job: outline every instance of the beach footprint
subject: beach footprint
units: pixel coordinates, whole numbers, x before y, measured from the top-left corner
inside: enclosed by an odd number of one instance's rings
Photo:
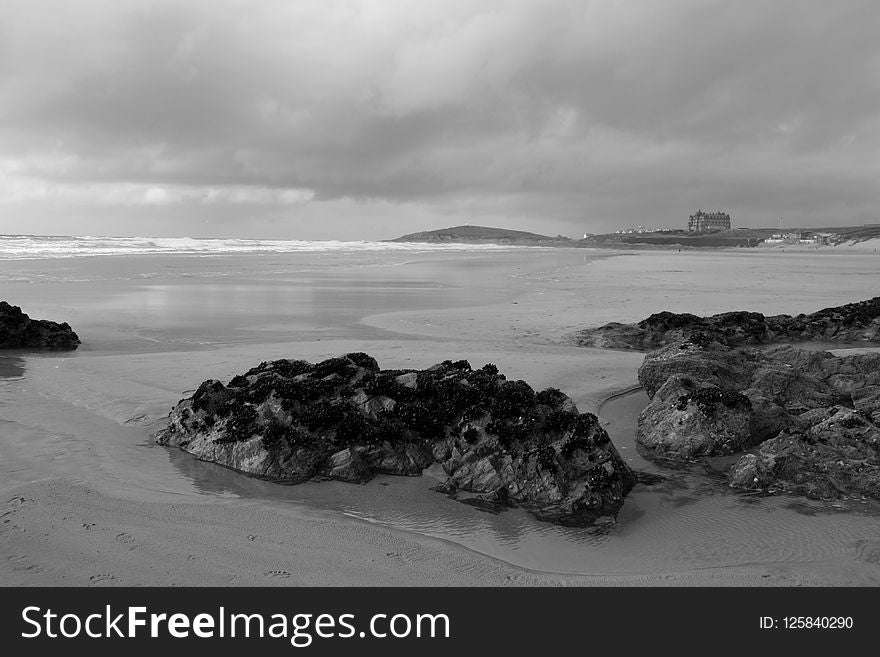
[[[283,578],[285,579],[291,577],[291,572],[284,570],[271,570],[264,573],[265,576],[271,578]]]
[[[89,580],[91,585],[97,585],[110,583],[115,581],[116,577],[112,574],[103,573],[105,574],[98,574],[90,576]]]
[[[414,558],[418,552],[418,548],[412,548],[401,551],[390,551],[385,553],[387,557],[403,562],[405,564],[409,564],[413,562]]]
[[[45,571],[42,567],[34,563],[29,555],[12,555],[6,558],[11,564],[14,571],[22,572],[39,573]]]

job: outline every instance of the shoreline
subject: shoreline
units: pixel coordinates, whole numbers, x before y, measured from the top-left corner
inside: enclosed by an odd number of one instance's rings
[[[532,570],[474,550],[453,541],[389,527],[352,517],[342,517],[315,510],[301,514],[288,512],[285,519],[267,521],[262,503],[223,508],[222,514],[199,504],[173,504],[161,514],[148,503],[126,507],[126,514],[155,525],[152,537],[115,523],[119,502],[79,484],[56,480],[47,485],[42,481],[10,491],[3,513],[20,522],[21,509],[34,504],[47,504],[54,511],[41,528],[49,530],[38,543],[50,543],[59,531],[57,523],[80,524],[80,529],[63,538],[69,547],[80,547],[80,554],[46,565],[39,563],[44,551],[30,549],[37,554],[9,556],[2,569],[5,586],[96,586],[100,585],[161,586],[193,585],[193,578],[199,578],[199,586],[387,586],[640,586],[663,585],[690,586],[778,586],[803,584],[805,580],[785,573],[769,573],[766,568],[745,566],[710,567],[672,572],[602,573],[588,574]],[[166,537],[157,531],[160,526],[177,527],[203,524],[209,520],[216,526],[232,526],[248,534],[212,557],[209,569],[197,563],[201,557],[192,550],[184,557],[173,546],[165,554]],[[293,540],[286,531],[293,515],[298,534],[308,535],[308,540]],[[103,566],[91,575],[90,553],[101,556]],[[207,538],[202,530],[187,537],[195,542]],[[320,547],[330,542],[335,546],[332,556]],[[110,523],[105,507],[116,507]],[[141,567],[146,553],[156,560]],[[17,523],[11,531],[29,531]],[[15,552],[15,539],[7,535]],[[179,571],[183,558],[186,574]],[[134,561],[124,553],[136,553]],[[417,568],[418,578],[414,579],[412,569]]]

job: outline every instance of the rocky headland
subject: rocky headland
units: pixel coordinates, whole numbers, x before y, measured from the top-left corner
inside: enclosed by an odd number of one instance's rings
[[[60,324],[52,321],[31,319],[27,314],[23,313],[20,307],[10,305],[5,301],[0,301],[0,349],[72,350],[76,349],[81,343],[77,335],[66,322]]]
[[[589,524],[603,517],[615,517],[636,479],[593,414],[581,413],[567,396],[552,387],[537,393],[523,381],[508,381],[492,364],[473,370],[467,361],[447,361],[425,370],[381,370],[374,358],[360,352],[313,364],[299,359],[265,362],[225,384],[215,380],[204,381],[192,396],[179,402],[170,413],[168,425],[155,436],[160,444],[178,447],[198,457],[251,475],[285,483],[327,479],[364,483],[376,474],[415,475],[438,463],[446,477],[437,490],[490,503],[525,507],[543,519],[569,524]]]
[[[662,312],[654,314],[635,324],[610,323],[602,326],[581,331],[575,336],[575,341],[582,346],[614,349],[653,350],[700,333],[704,339],[730,346],[807,342],[858,344],[880,344],[880,296],[869,300],[823,309],[810,314],[766,316],[760,313],[743,311],[729,312],[706,317],[685,313]]]
[[[570,246],[575,243],[570,239],[562,236],[553,237],[524,231],[490,227],[465,225],[408,234],[389,241],[396,242],[448,243],[492,244],[530,246]]]

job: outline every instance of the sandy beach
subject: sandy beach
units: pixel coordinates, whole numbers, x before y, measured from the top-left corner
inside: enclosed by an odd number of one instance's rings
[[[289,487],[251,479],[153,444],[151,438],[174,403],[211,377],[225,381],[266,359],[299,358],[313,361],[351,351],[367,351],[384,367],[424,367],[449,358],[496,364],[510,379],[523,378],[535,389],[553,386],[570,395],[581,411],[597,412],[620,450],[639,469],[657,468],[637,455],[632,433],[640,399],[616,394],[633,389],[643,354],[578,348],[569,339],[575,330],[612,321],[631,322],[662,310],[708,314],[737,309],[794,314],[876,296],[880,257],[872,252],[783,252],[770,250],[611,252],[579,249],[513,249],[495,252],[347,253],[210,256],[108,256],[0,262],[0,296],[34,316],[70,322],[84,343],[72,354],[0,354],[0,585],[880,585],[880,513],[871,505],[836,505],[735,495],[716,485],[696,489],[692,478],[661,492],[635,489],[614,527],[598,531],[557,528],[516,509],[493,515],[430,491],[430,478],[379,477],[365,486],[328,482]]]

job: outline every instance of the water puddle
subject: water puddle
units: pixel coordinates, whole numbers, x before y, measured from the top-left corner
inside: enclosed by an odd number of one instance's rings
[[[429,475],[414,478],[381,476],[362,486],[332,481],[285,486],[246,477],[222,467],[200,462],[177,450],[168,451],[169,460],[203,494],[279,500],[337,512],[358,519],[454,542],[473,550],[531,570],[568,574],[644,574],[763,564],[771,566],[817,561],[846,563],[865,572],[865,584],[877,582],[876,543],[880,533],[880,514],[876,505],[843,509],[824,503],[784,497],[759,497],[739,494],[728,489],[722,476],[706,476],[703,466],[686,466],[672,471],[645,458],[635,443],[635,420],[648,399],[641,390],[613,398],[601,407],[602,419],[619,450],[634,469],[659,476],[650,485],[640,484],[630,494],[615,524],[594,528],[562,527],[538,520],[522,509],[493,512],[459,502],[430,490],[434,482]]]

